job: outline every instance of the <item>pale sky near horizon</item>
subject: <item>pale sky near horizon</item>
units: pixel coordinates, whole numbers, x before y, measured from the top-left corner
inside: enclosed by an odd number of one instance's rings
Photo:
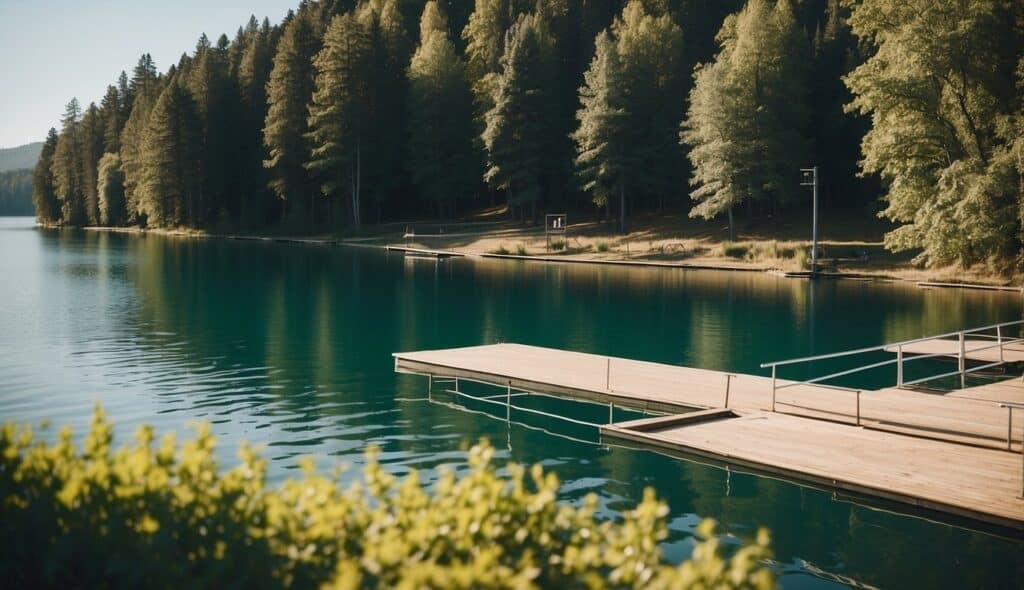
[[[260,20],[267,15],[272,23],[280,22],[289,8],[296,8],[300,0],[164,0],[0,0],[0,125],[0,148],[13,147],[44,139],[49,127],[58,127],[66,102],[76,96],[84,107],[90,102],[99,103],[108,84],[114,84],[122,69],[130,73],[141,53],[150,52],[161,73],[184,52],[191,52],[203,31],[214,41],[224,32],[232,40],[238,27],[245,24],[252,13]]]

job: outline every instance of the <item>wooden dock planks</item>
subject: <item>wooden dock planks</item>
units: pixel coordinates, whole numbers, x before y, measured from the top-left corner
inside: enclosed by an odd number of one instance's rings
[[[726,380],[729,388],[728,408],[744,411],[770,410],[772,389],[769,377],[715,371],[515,344],[505,343],[470,347],[394,354],[397,371],[448,377],[462,377],[498,384],[511,383],[513,387],[570,398],[648,410],[673,412],[726,407]],[[863,392],[860,396],[861,425],[898,432],[916,432],[921,435],[996,448],[1006,448],[1007,412],[990,400],[936,395],[893,388]],[[857,422],[856,392],[822,385],[800,385],[777,390],[776,412],[848,423]],[[1024,416],[1018,416],[1011,436],[1016,449],[1024,439]],[[1024,383],[1005,385],[1011,389],[1019,386],[1024,397]],[[779,386],[791,383],[780,379]]]
[[[670,413],[700,411],[691,419],[675,416],[604,426],[602,434],[657,447],[707,456],[801,479],[1024,530],[1024,499],[1019,498],[1023,473],[1021,450],[1024,433],[1024,412],[1016,412],[1012,432],[1012,452],[1007,450],[1008,411],[997,402],[1024,399],[1024,381],[1015,379],[941,395],[894,388],[860,392],[860,427],[856,426],[858,397],[854,391],[821,385],[801,384],[776,391],[776,412],[770,412],[772,385],[769,377],[729,373],[515,344],[499,344],[394,354],[396,372],[476,380],[560,397]]]
[[[737,417],[667,425],[659,430],[649,423],[638,429],[626,423],[601,427],[603,437],[623,440],[725,460],[729,462],[853,492],[872,495],[1016,529],[1024,529],[1024,499],[1018,497],[1021,490],[1021,458],[1019,454],[860,428],[841,424],[776,413],[754,412]]]

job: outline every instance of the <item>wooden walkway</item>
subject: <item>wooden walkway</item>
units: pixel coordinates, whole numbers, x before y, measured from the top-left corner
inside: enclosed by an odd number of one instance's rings
[[[622,423],[601,428],[605,434],[660,447],[712,456],[811,481],[829,483],[841,489],[883,497],[1024,530],[1024,500],[1018,498],[1024,469],[1021,452],[1024,435],[1024,411],[1016,411],[1009,434],[1009,411],[997,402],[1024,400],[1024,381],[1015,379],[941,395],[894,388],[860,392],[816,384],[799,384],[776,391],[776,412],[771,412],[772,383],[769,377],[736,374],[515,344],[499,344],[394,354],[396,371],[442,378],[461,378],[564,398],[679,415],[647,420],[650,425]]]
[[[771,378],[693,368],[515,344],[496,344],[461,348],[394,354],[396,371],[444,377],[460,377],[567,398],[650,411],[674,413],[696,409],[727,408],[743,411],[769,410],[771,406]],[[995,448],[1007,448],[1007,410],[999,407],[997,401],[1014,401],[1013,397],[991,400],[937,395],[893,388],[860,393],[860,424],[867,427]],[[803,384],[777,390],[776,412],[847,423],[857,424],[857,392],[828,386]],[[1011,436],[1013,448],[1020,448],[1024,433],[1024,412],[1019,412]],[[1024,382],[1008,384],[1004,386],[1024,398]],[[791,383],[780,379],[778,385]]]
[[[707,420],[671,423],[673,417],[658,419],[669,423],[660,429],[656,421],[646,420],[637,425],[627,422],[601,427],[603,437],[624,440],[649,446],[695,454],[852,492],[874,496],[1024,531],[1024,500],[1019,497],[1021,490],[1021,458],[1018,454],[859,428],[846,425],[769,412],[753,412],[745,415],[715,416]]]

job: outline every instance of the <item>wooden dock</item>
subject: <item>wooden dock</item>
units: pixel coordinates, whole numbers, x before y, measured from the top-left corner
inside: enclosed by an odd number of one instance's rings
[[[697,421],[672,422],[673,417],[622,423],[602,427],[603,438],[617,439],[673,451],[680,451],[860,494],[874,496],[1024,531],[1024,500],[1019,497],[1021,490],[1021,458],[1019,454],[865,429],[824,421],[767,412],[752,412],[745,414],[717,415]]]
[[[632,409],[681,415],[601,426],[602,435],[656,447],[709,456],[858,493],[863,493],[1024,530],[1024,499],[1019,498],[1024,472],[1021,455],[1024,438],[1024,411],[1017,411],[1010,423],[1010,411],[999,403],[1024,400],[1024,382],[1020,378],[943,395],[893,388],[860,391],[777,379],[775,389],[770,378],[514,344],[496,344],[461,348],[395,353],[395,371],[439,378],[473,380],[515,390]],[[775,412],[770,411],[775,390]]]
[[[772,383],[769,377],[730,373],[508,343],[470,347],[394,354],[396,371],[443,377],[459,377],[567,398],[640,410],[675,413],[697,409],[726,408],[742,411],[771,410]],[[1011,394],[1006,400],[943,396],[894,388],[861,392],[814,384],[797,384],[777,391],[776,412],[857,425],[858,401],[861,426],[1001,449],[1007,447],[1007,410],[999,408],[997,401],[1016,401]],[[1019,415],[1010,437],[1012,448],[1019,449],[1024,439],[1024,415]],[[1024,382],[1003,386],[1024,396]],[[779,386],[793,383],[779,379]]]

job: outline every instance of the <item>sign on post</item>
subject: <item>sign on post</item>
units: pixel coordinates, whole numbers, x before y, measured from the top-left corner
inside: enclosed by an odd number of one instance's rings
[[[551,235],[561,236],[564,244],[565,238],[567,231],[567,215],[564,213],[558,213],[556,214],[546,214],[545,219],[546,250],[550,252]]]

